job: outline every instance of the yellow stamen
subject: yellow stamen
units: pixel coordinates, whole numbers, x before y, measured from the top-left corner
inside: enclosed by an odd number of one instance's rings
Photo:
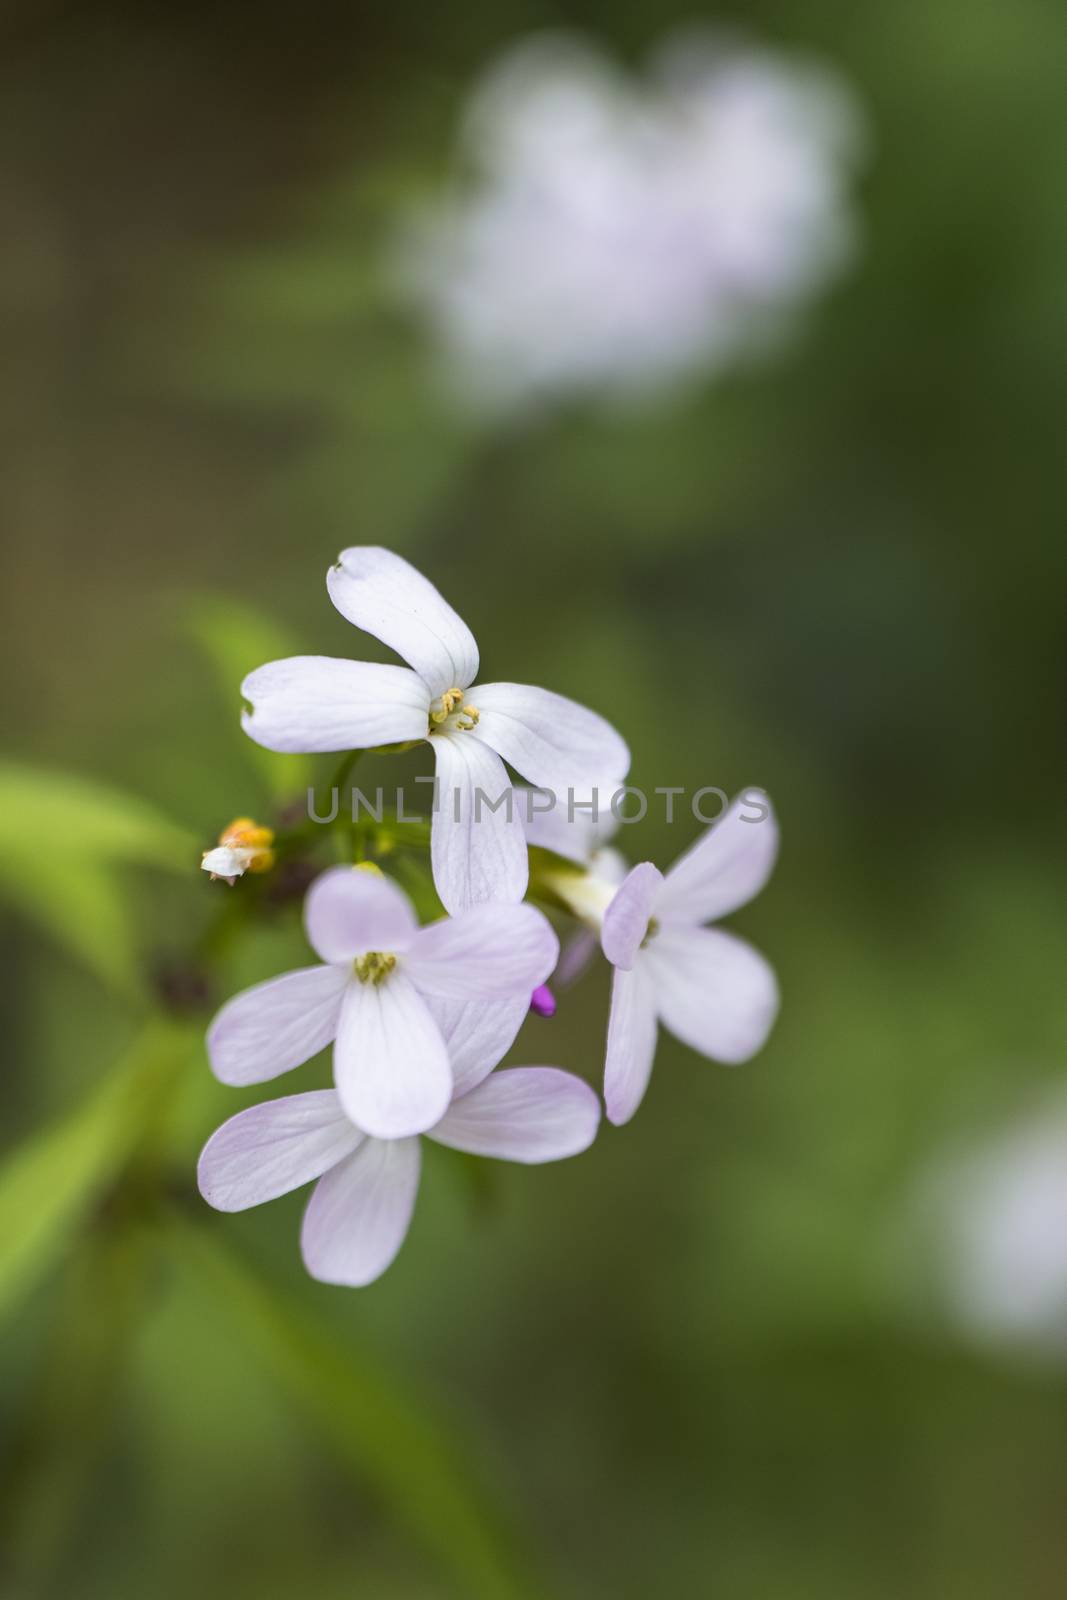
[[[356,976],[363,983],[371,982],[376,986],[380,984],[396,966],[397,959],[395,955],[387,952],[368,952],[354,961],[353,965]]]

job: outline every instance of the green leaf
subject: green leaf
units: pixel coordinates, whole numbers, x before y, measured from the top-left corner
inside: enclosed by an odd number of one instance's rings
[[[260,665],[299,653],[293,641],[279,626],[244,604],[211,595],[192,599],[184,608],[184,625],[212,667],[246,754],[256,767],[271,794],[286,799],[303,795],[310,781],[312,769],[310,757],[300,754],[283,754],[267,751],[239,731],[240,684],[246,675]]]
[[[148,864],[181,872],[191,872],[199,862],[197,840],[143,800],[81,776],[7,761],[0,763],[0,810],[5,822],[0,837],[0,896],[29,916],[102,979],[128,993],[137,991],[139,966],[134,929],[117,867],[121,863]]]
[[[455,1592],[466,1600],[523,1600],[533,1592],[518,1568],[514,1534],[463,1443],[454,1438],[451,1426],[410,1395],[368,1355],[278,1300],[244,1265],[204,1229],[175,1214],[173,1236],[178,1259],[212,1291],[213,1300],[230,1315],[243,1348],[255,1353],[332,1442],[340,1459],[381,1498],[399,1524],[416,1536],[428,1553],[453,1574]]]
[[[150,1124],[182,1062],[188,1057],[193,1037],[188,1028],[153,1020],[86,1103],[68,1117],[17,1148],[0,1168],[0,1319],[11,1313],[61,1256],[102,1190],[121,1168]]]

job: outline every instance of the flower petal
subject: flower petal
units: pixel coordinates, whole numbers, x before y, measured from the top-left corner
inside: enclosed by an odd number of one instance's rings
[[[220,1211],[235,1212],[272,1200],[320,1176],[356,1149],[365,1136],[343,1114],[337,1094],[329,1090],[298,1094],[256,1105],[230,1118],[207,1140],[198,1165],[198,1183],[203,1199]]]
[[[559,940],[544,915],[532,905],[484,904],[418,930],[403,966],[421,993],[464,999],[506,998],[522,992],[529,1003],[529,994],[551,974],[559,952]]]
[[[566,790],[557,795],[554,790],[542,791],[519,786],[515,789],[516,803],[520,807],[528,843],[550,851],[583,867],[589,864],[620,825],[610,807],[610,796],[600,795],[596,821],[589,812],[569,804]],[[549,809],[549,797],[555,802]]]
[[[432,995],[425,996],[427,1006],[441,1030],[448,1052],[453,1075],[454,1097],[464,1094],[486,1078],[511,1047],[529,1011],[529,998],[524,994],[505,1001],[460,1001]]]
[[[317,966],[294,971],[257,985],[235,996],[221,1008],[208,1029],[206,1044],[214,1076],[227,1085],[241,1086],[267,1081],[306,1062],[336,1036],[347,975],[330,966]]]
[[[732,1065],[746,1060],[762,1048],[776,1016],[779,998],[774,972],[761,954],[743,940],[717,929],[663,927],[644,953],[653,975],[659,1019],[679,1040],[706,1056]]]
[[[572,1156],[588,1148],[595,1138],[600,1118],[600,1104],[594,1091],[578,1077],[553,1067],[517,1067],[493,1074],[469,1093],[455,1101],[429,1136],[442,1144],[474,1154],[527,1163],[547,1162]]]
[[[501,759],[486,746],[477,742],[470,731],[453,734],[437,734],[430,740],[436,756],[438,801],[432,822],[431,855],[435,888],[446,910],[455,915],[480,902],[520,902],[528,882],[527,850],[521,816],[510,800],[511,785]]]
[[[553,981],[558,988],[566,989],[574,984],[583,975],[599,948],[599,942],[596,935],[590,930],[582,929],[570,938],[563,946],[559,961],[553,975]]]
[[[301,1249],[306,1268],[314,1278],[329,1283],[359,1288],[375,1280],[393,1261],[407,1233],[417,1196],[421,1156],[418,1138],[391,1141],[367,1139],[355,1153],[328,1172],[316,1186],[305,1211],[301,1234]]]
[[[243,730],[260,745],[277,752],[332,752],[421,738],[427,735],[430,697],[423,681],[407,668],[318,656],[297,656],[269,663],[251,672],[241,684],[241,694],[253,707],[241,713]]]
[[[309,942],[323,961],[345,965],[367,951],[398,952],[407,948],[417,930],[417,920],[407,896],[394,882],[374,872],[338,865],[321,874],[312,885],[305,900],[305,925]]]
[[[637,864],[629,873],[605,911],[601,932],[601,945],[608,960],[616,967],[630,970],[648,932],[652,908],[664,878],[651,861]]]
[[[779,838],[777,821],[765,795],[762,799],[769,813],[760,820],[746,819],[745,814],[755,807],[741,795],[730,807],[669,869],[654,912],[663,921],[694,925],[722,918],[750,901],[762,889],[770,875],[778,853]]]
[[[614,972],[608,1032],[604,1086],[605,1105],[609,1120],[618,1126],[627,1122],[637,1110],[644,1096],[651,1072],[656,1046],[657,1024],[654,990],[643,958],[630,970],[618,969]]]
[[[596,788],[601,812],[609,808],[612,796],[630,768],[630,754],[625,741],[604,718],[568,698],[537,687],[508,683],[497,683],[472,687],[469,697],[481,716],[471,736],[487,744],[531,783],[554,793],[565,808],[569,787],[584,795]]]
[[[396,969],[380,983],[352,981],[346,991],[334,1053],[334,1078],[343,1108],[359,1128],[379,1139],[398,1139],[424,1131],[438,1121],[451,1101],[453,1082],[447,1050],[439,1028],[406,973]]]
[[[470,630],[432,584],[402,557],[382,547],[354,547],[346,548],[326,576],[330,598],[339,611],[356,626],[374,635],[404,658],[426,684],[432,698],[455,686],[465,690],[476,680],[479,662],[477,645]]]

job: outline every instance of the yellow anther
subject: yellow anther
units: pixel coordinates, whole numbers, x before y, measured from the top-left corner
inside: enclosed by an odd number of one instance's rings
[[[272,848],[274,833],[272,829],[258,824],[250,817],[238,817],[219,836],[218,849],[204,853],[203,859],[205,867],[214,878],[221,877],[232,884],[244,872],[262,873],[270,870],[275,861],[275,853]]]
[[[369,952],[353,961],[354,972],[362,983],[370,982],[379,986],[388,975],[396,966],[397,959],[394,954],[383,952]]]
[[[463,717],[458,721],[457,726],[465,731],[472,729],[480,721],[480,713],[477,707],[465,703],[462,707]]]
[[[455,725],[465,729],[473,726],[478,719],[478,714],[475,708],[463,705],[463,697],[464,691],[457,686],[452,686],[431,703],[429,719],[431,729],[442,726],[462,707],[464,714],[474,717],[472,721],[459,721]]]

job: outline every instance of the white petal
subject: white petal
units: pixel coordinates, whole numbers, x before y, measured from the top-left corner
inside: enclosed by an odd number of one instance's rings
[[[406,974],[398,968],[380,983],[352,981],[346,991],[334,1053],[334,1080],[345,1111],[360,1128],[378,1139],[397,1139],[422,1132],[440,1119],[452,1098],[453,1083],[447,1050],[436,1022]]]
[[[600,1116],[600,1104],[593,1090],[576,1076],[552,1067],[519,1067],[495,1073],[452,1105],[430,1136],[441,1143],[470,1153],[526,1163],[548,1162],[574,1155],[588,1148],[595,1138]]]
[[[550,851],[581,866],[588,866],[601,847],[614,833],[619,825],[610,807],[610,795],[601,795],[595,822],[590,812],[569,805],[566,790],[557,795],[554,790],[543,791],[519,787],[515,791],[516,803],[520,806],[528,843]],[[550,796],[554,803],[548,808]]]
[[[430,696],[423,681],[407,668],[317,656],[300,656],[269,663],[247,675],[240,692],[253,708],[242,713],[242,727],[258,744],[277,752],[333,752],[426,737],[428,729]]]
[[[532,905],[485,905],[474,907],[451,918],[442,919],[418,931],[403,966],[421,992],[460,999],[507,998],[518,994],[526,997],[550,976],[559,953],[559,940],[544,915]]]
[[[528,883],[528,862],[525,836],[518,810],[504,800],[495,811],[491,807],[511,792],[511,785],[500,758],[466,731],[450,735],[437,734],[430,740],[435,752],[438,782],[438,806],[432,821],[431,852],[435,888],[446,910],[455,915],[473,905],[488,902],[517,902],[522,899]]]
[[[469,701],[479,709],[480,719],[471,735],[487,744],[531,783],[553,792],[566,808],[569,788],[585,793],[596,788],[601,812],[610,808],[611,797],[629,771],[630,753],[623,739],[604,718],[571,700],[541,688],[510,683],[478,685],[470,690]]]
[[[467,689],[475,680],[479,666],[478,648],[468,627],[429,581],[400,556],[381,547],[356,547],[342,551],[337,564],[327,574],[328,591],[335,606],[351,623],[375,636],[403,657],[425,682],[432,698],[453,687]]]
[[[204,1147],[198,1166],[198,1185],[205,1200],[220,1211],[235,1212],[274,1199],[320,1176],[356,1149],[364,1137],[343,1113],[337,1095],[331,1090],[298,1094],[254,1106],[233,1116],[215,1132]]]
[[[370,951],[393,953],[406,949],[417,930],[417,921],[408,898],[395,883],[383,876],[358,868],[339,866],[329,869],[314,881],[305,900],[305,924],[309,942],[324,961],[338,964],[349,963],[357,956]]]
[[[773,868],[779,848],[778,824],[772,811],[760,820],[744,820],[753,814],[755,807],[740,796],[722,817],[705,832],[668,870],[654,913],[664,921],[697,924],[723,918],[749,901],[763,888]],[[765,795],[761,802],[770,807]]]
[[[601,945],[608,960],[619,969],[628,970],[632,967],[648,931],[652,907],[664,879],[652,862],[643,862],[631,870],[605,911],[601,931]]]
[[[560,988],[570,987],[582,976],[595,956],[599,947],[597,936],[589,930],[582,929],[564,944],[559,961],[553,975],[553,984]]]
[[[657,1007],[661,1022],[680,1040],[702,1054],[729,1064],[744,1062],[763,1046],[776,1015],[779,996],[774,972],[761,954],[745,942],[716,928],[662,928],[645,951],[655,982]]]
[[[208,1029],[206,1044],[212,1071],[222,1083],[239,1086],[267,1081],[307,1061],[335,1037],[347,975],[330,966],[317,966],[292,972],[252,987],[234,997],[221,1008]]]
[[[604,1094],[607,1115],[612,1124],[621,1125],[631,1118],[641,1103],[650,1077],[656,1045],[657,1023],[654,994],[645,962],[640,960],[631,971],[616,969],[613,980],[605,1069]]]
[[[488,1075],[509,1050],[529,1012],[529,995],[524,994],[504,1001],[458,1001],[427,994],[426,1003],[441,1030],[448,1051],[454,1083],[453,1096],[465,1094]]]
[[[419,1139],[391,1141],[367,1140],[354,1154],[327,1173],[316,1186],[305,1212],[301,1235],[302,1254],[307,1271],[319,1281],[360,1288],[376,1279],[393,1261],[407,1233],[417,1195],[420,1167]]]
[[[200,868],[215,877],[231,880],[243,875],[255,852],[247,848],[235,848],[228,846],[220,846],[203,853]]]

